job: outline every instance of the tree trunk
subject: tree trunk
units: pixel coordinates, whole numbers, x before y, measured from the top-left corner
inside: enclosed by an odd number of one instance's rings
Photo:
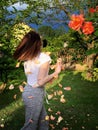
[[[89,69],[91,69],[93,67],[96,57],[97,54],[90,54],[92,55],[88,55],[86,59],[86,63]]]

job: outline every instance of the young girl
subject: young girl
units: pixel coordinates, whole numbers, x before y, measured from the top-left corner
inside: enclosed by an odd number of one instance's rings
[[[42,44],[41,39],[38,33],[34,31],[30,31],[25,35],[15,51],[14,56],[15,59],[20,61],[24,61],[24,71],[26,75],[27,79],[27,84],[24,88],[24,90],[22,94],[23,102],[24,100],[25,110],[25,123],[21,130],[48,130],[48,120],[46,120],[46,118],[47,114],[43,103],[44,97],[44,90],[45,84],[51,80],[61,72],[61,61],[57,62],[56,69],[55,67],[55,72],[49,75],[49,66],[51,59],[48,55],[42,52],[41,51]]]

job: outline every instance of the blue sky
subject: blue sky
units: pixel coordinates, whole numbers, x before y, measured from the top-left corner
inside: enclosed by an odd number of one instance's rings
[[[21,3],[17,2],[19,3],[12,4],[14,5],[8,7],[7,9],[10,11],[13,11],[13,7],[14,7],[18,10],[22,10],[27,8],[27,4]]]
[[[58,15],[55,13],[54,17],[60,20],[61,21],[55,21],[57,20],[53,21],[52,20],[54,19],[50,18],[48,21],[48,14],[54,13],[53,12],[53,10],[48,10],[46,11],[47,17],[44,19],[43,20],[42,25],[45,25],[53,27],[55,29],[61,26],[63,26],[67,31],[68,29],[66,23],[69,21],[66,21],[68,20],[64,21],[65,19],[63,18],[66,18],[65,13],[61,11]],[[23,3],[19,3],[19,2],[7,8],[9,11],[13,11],[14,10],[13,6],[14,7],[18,10],[23,10],[27,8],[27,4]],[[28,25],[35,29],[38,29],[38,25],[34,24],[35,23],[31,23]],[[12,16],[7,16],[10,17],[15,17],[14,13]]]

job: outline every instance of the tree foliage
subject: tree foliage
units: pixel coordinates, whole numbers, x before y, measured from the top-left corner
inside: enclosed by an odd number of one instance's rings
[[[98,3],[97,0],[94,1],[90,0],[84,0],[82,1],[78,0],[77,2],[74,0],[51,0],[47,1],[43,0],[28,0],[6,0],[8,1],[1,0],[0,3],[0,47],[0,80],[4,81],[2,82],[7,82],[7,78],[1,78],[4,77],[8,77],[8,76],[10,69],[16,68],[15,67],[16,62],[12,57],[12,55],[15,48],[18,43],[19,39],[17,39],[16,35],[19,36],[21,32],[21,30],[24,30],[24,34],[27,30],[23,29],[23,27],[21,26],[16,26],[19,25],[23,25],[21,24],[29,25],[32,23],[39,25],[42,25],[43,23],[43,18],[45,21],[45,23],[49,22],[51,26],[57,23],[61,23],[65,25],[63,27],[68,24],[68,21],[70,17],[70,14],[75,11],[82,11],[83,8],[86,11],[87,8],[91,6],[95,7]],[[48,38],[50,44],[53,51],[55,51],[56,47],[58,51],[63,45],[63,42],[65,42],[65,40],[61,41],[60,42],[61,38],[59,38],[59,35],[64,33],[64,30],[60,31],[60,29],[56,30],[56,32],[49,27],[48,27],[47,31],[47,35],[50,37],[51,34],[52,38],[54,39]],[[93,17],[91,21],[96,20],[97,23],[97,18]],[[43,34],[44,26],[43,29],[40,28],[41,33]],[[96,35],[98,34],[98,30],[97,29],[95,33]],[[81,44],[83,43],[79,42],[82,43],[79,45],[81,49]],[[16,31],[17,30],[18,33],[15,33]],[[24,7],[20,6],[23,5],[24,5]],[[61,14],[61,17],[58,16]],[[18,28],[18,30],[16,29],[14,28]],[[55,38],[53,38],[54,35]],[[79,44],[78,41],[77,44]],[[97,43],[96,46],[98,46]],[[67,39],[70,40],[72,39]],[[78,39],[73,39],[76,40]]]

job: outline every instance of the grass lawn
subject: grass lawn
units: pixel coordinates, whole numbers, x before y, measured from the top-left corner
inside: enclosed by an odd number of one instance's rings
[[[49,116],[50,116],[50,130],[54,129],[55,130],[98,130],[98,81],[96,82],[91,82],[84,80],[83,79],[80,75],[80,74],[75,75],[73,72],[65,71],[60,74],[59,79],[55,80],[53,83],[47,84],[48,102],[48,104],[45,100],[45,105]],[[19,129],[23,126],[24,120],[24,108],[23,103],[21,97],[21,93],[18,88],[17,84],[14,89],[6,91],[5,91],[1,94],[0,95],[0,130],[21,130]],[[65,90],[63,89],[66,87],[71,87],[71,91]]]

